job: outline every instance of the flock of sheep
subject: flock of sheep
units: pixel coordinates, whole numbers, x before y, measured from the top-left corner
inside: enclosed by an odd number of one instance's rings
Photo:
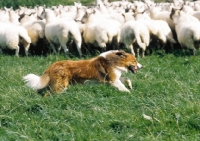
[[[75,2],[73,6],[64,6],[62,5],[49,7],[41,6],[36,6],[33,8],[21,7],[15,11],[11,8],[5,8],[0,10],[0,51],[7,48],[10,49],[15,50],[15,55],[19,57],[19,51],[21,46],[24,47],[25,53],[28,57],[30,45],[33,49],[41,45],[38,41],[47,42],[55,54],[59,53],[62,48],[66,56],[69,52],[69,45],[73,42],[74,47],[77,48],[80,58],[82,55],[82,48],[83,44],[90,48],[100,48],[102,52],[108,50],[108,46],[112,49],[120,49],[122,44],[129,49],[132,54],[139,56],[141,50],[143,58],[146,50],[152,42],[156,42],[158,47],[163,47],[168,45],[174,50],[178,44],[179,45],[184,48],[192,49],[194,55],[199,47],[200,39],[200,1],[193,2],[180,0],[175,0],[172,2],[166,2],[156,3],[150,0],[128,2],[128,0],[109,2],[106,0],[95,0],[94,6],[84,6],[79,2]]]

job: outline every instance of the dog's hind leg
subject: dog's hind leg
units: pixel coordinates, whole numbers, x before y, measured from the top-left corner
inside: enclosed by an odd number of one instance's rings
[[[120,80],[124,85],[127,85],[129,89],[132,89],[132,84],[131,80],[127,77],[121,77]]]
[[[69,82],[67,78],[63,78],[62,77],[58,78],[51,80],[50,85],[49,84],[51,92],[56,94],[61,92],[65,90],[69,84]]]

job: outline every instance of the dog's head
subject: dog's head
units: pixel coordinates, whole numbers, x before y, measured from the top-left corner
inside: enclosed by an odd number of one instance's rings
[[[138,63],[136,59],[133,55],[122,50],[112,50],[114,51],[109,51],[101,54],[100,56],[102,56],[114,66],[123,71],[127,71],[127,69],[131,71],[133,73],[134,73],[140,68],[142,68],[142,65]]]

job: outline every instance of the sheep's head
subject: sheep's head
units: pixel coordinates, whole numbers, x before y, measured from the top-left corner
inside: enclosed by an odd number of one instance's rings
[[[85,12],[85,13],[82,18],[81,21],[83,23],[85,23],[88,22],[91,18],[92,20],[91,15],[93,15],[97,12],[96,11],[95,9],[87,9]]]
[[[170,16],[171,20],[172,19],[175,24],[176,25],[179,18],[180,18],[181,14],[181,13],[180,9],[178,9],[172,8],[172,9]]]
[[[41,20],[46,18],[46,14],[45,9],[44,7],[43,10],[40,15],[37,16],[39,20],[40,18]]]
[[[81,22],[82,19],[86,12],[86,9],[84,8],[78,8],[77,6],[77,13],[75,19],[76,22]]]
[[[21,14],[20,13],[18,21],[20,22],[22,18],[26,17],[25,16],[25,13]]]
[[[144,12],[146,10],[145,5],[143,2],[137,2],[135,5],[134,11],[140,13]]]
[[[180,11],[183,9],[183,5],[181,8],[172,8],[170,15],[170,18],[173,20],[174,19],[174,15],[180,15]]]

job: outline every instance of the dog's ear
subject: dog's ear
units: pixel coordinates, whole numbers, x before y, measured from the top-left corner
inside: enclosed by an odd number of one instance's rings
[[[115,54],[123,58],[125,57],[125,52],[122,50],[121,50]]]

